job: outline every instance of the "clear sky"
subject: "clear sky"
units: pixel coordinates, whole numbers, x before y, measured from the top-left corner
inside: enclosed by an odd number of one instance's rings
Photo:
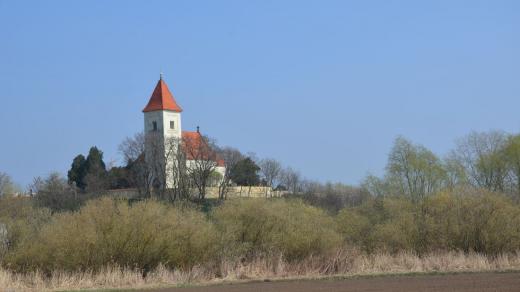
[[[0,0],[0,171],[7,172],[24,187],[36,176],[45,175],[54,170],[66,173],[75,155],[86,152],[94,144],[105,152],[105,161],[120,161],[118,146],[122,140],[143,129],[143,110],[161,72],[183,109],[183,129],[192,131],[198,124],[204,133],[216,138],[219,144],[234,146],[245,152],[256,152],[259,157],[271,157],[299,170],[308,178],[357,184],[368,172],[382,174],[390,148],[396,135],[402,135],[443,155],[453,148],[455,139],[470,132],[494,129],[517,133],[520,127],[520,1],[455,1],[371,1],[46,1]]]

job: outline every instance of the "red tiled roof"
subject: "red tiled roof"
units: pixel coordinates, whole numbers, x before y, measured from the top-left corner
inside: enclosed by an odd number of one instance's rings
[[[182,141],[184,146],[184,150],[187,160],[195,160],[200,158],[204,159],[208,159],[215,160],[218,166],[225,166],[224,161],[219,155],[215,153],[213,149],[210,149],[210,147],[204,140],[200,132],[182,131]],[[203,151],[203,153],[199,153],[199,151]],[[205,157],[199,157],[203,155]]]
[[[202,135],[201,136],[200,132],[194,131],[182,131],[182,136],[183,138],[194,139],[200,139]]]
[[[177,104],[173,95],[170,91],[166,83],[161,78],[158,82],[147,105],[143,110],[143,112],[147,112],[161,110],[169,110],[177,112],[182,112],[182,108]]]

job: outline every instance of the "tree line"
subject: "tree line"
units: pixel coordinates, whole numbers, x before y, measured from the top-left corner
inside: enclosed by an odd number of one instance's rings
[[[30,187],[42,206],[48,206],[57,210],[78,208],[85,200],[102,195],[109,189],[137,188],[141,198],[155,198],[171,201],[205,201],[207,186],[218,187],[220,200],[226,199],[230,186],[265,186],[287,191],[288,196],[296,196],[314,205],[336,212],[344,207],[359,205],[369,197],[404,196],[417,203],[428,196],[442,191],[466,188],[482,189],[505,194],[517,202],[520,198],[520,136],[497,131],[471,133],[457,140],[455,148],[442,158],[425,147],[414,143],[403,137],[398,137],[390,151],[384,174],[380,177],[369,174],[358,187],[337,183],[322,183],[306,179],[297,171],[289,167],[283,167],[279,161],[270,158],[258,159],[253,153],[245,154],[232,147],[219,147],[213,139],[201,135],[202,143],[189,143],[173,140],[161,141],[156,137],[137,134],[124,140],[119,148],[125,164],[107,169],[101,150],[93,146],[87,155],[77,155],[73,160],[66,179],[55,172],[45,178],[36,178]],[[7,174],[0,173],[0,194],[12,193],[15,186]],[[164,153],[170,158],[174,154],[180,163],[162,163],[158,156]],[[215,171],[215,161],[221,159],[227,170],[221,175]],[[165,175],[172,175],[176,188],[166,188]],[[145,144],[151,145],[148,154],[152,163],[145,161]],[[188,158],[196,160],[196,164],[188,169],[185,163]]]
[[[418,201],[427,196],[443,190],[464,187],[479,188],[508,195],[516,200],[520,200],[520,135],[513,135],[498,131],[491,131],[487,132],[474,132],[455,141],[457,146],[442,159],[424,146],[415,144],[401,136],[397,138],[390,152],[384,176],[380,177],[370,175],[362,182],[362,187],[375,196],[402,195],[409,197],[413,201]]]
[[[281,189],[296,188],[293,177],[300,177],[299,173],[290,168],[284,168],[280,162],[272,158],[258,159],[254,153],[245,154],[236,148],[219,146],[214,139],[202,135],[198,137],[166,138],[166,140],[160,135],[138,133],[132,137],[126,138],[119,147],[120,152],[124,158],[131,187],[137,188],[141,197],[156,197],[170,201],[192,199],[204,200],[206,196],[206,190],[207,186],[218,187],[219,199],[226,199],[230,186],[264,186]],[[225,169],[223,173],[215,171],[219,165],[217,162],[221,162]],[[190,197],[190,189],[197,189],[196,197]],[[167,187],[167,181],[169,177],[174,187]]]
[[[294,193],[298,191],[302,175],[290,167],[284,168],[280,162],[271,158],[260,159],[253,153],[245,154],[233,147],[221,147],[212,139],[206,136],[199,136],[200,141],[192,141],[193,137],[186,137],[182,139],[170,138],[165,140],[159,135],[139,133],[126,139],[119,145],[119,151],[123,159],[123,165],[107,167],[102,150],[95,146],[91,147],[86,155],[80,154],[74,157],[66,177],[55,171],[44,177],[36,177],[28,188],[38,206],[49,208],[54,211],[77,210],[87,200],[106,195],[109,190],[134,189],[138,191],[138,199],[147,199],[151,198],[163,200],[173,203],[177,201],[205,201],[208,186],[218,188],[219,200],[225,200],[231,186],[241,186],[245,187],[264,186],[279,190],[287,190]],[[15,186],[8,174],[0,173],[0,196],[14,193]],[[221,161],[225,167],[225,171],[222,175],[216,171],[217,161]],[[168,175],[173,181],[175,187],[168,187],[166,182]],[[192,164],[187,168],[187,161]]]

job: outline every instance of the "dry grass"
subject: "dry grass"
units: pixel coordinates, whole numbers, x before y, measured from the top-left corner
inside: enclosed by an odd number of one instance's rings
[[[340,250],[335,254],[328,257],[311,257],[296,263],[288,263],[281,257],[259,258],[246,264],[242,264],[238,262],[223,262],[218,267],[208,268],[197,267],[185,272],[169,270],[161,266],[144,279],[139,272],[126,269],[114,268],[107,268],[97,273],[72,273],[56,272],[50,277],[46,277],[40,273],[20,274],[15,274],[5,270],[0,270],[0,291],[44,291],[107,288],[146,288],[177,285],[218,283],[224,281],[237,281],[241,280],[319,277],[336,275],[347,276],[383,274],[416,273],[447,272],[470,272],[520,270],[520,253],[504,255],[493,258],[474,253],[466,254],[459,252],[439,252],[420,257],[412,253],[401,253],[396,255],[380,254],[368,255],[346,250]]]

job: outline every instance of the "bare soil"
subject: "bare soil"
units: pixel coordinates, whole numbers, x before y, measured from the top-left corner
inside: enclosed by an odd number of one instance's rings
[[[226,284],[211,286],[190,287],[184,288],[173,288],[153,290],[153,292],[262,292],[276,292],[274,291],[299,292],[330,291],[346,292],[357,291],[367,292],[382,291],[398,291],[402,292],[411,291],[427,292],[434,291],[475,291],[479,292],[490,291],[520,291],[520,273],[514,273],[481,273],[438,275],[429,275],[385,276],[359,278],[316,280],[300,280],[265,282],[257,282],[233,284]]]

